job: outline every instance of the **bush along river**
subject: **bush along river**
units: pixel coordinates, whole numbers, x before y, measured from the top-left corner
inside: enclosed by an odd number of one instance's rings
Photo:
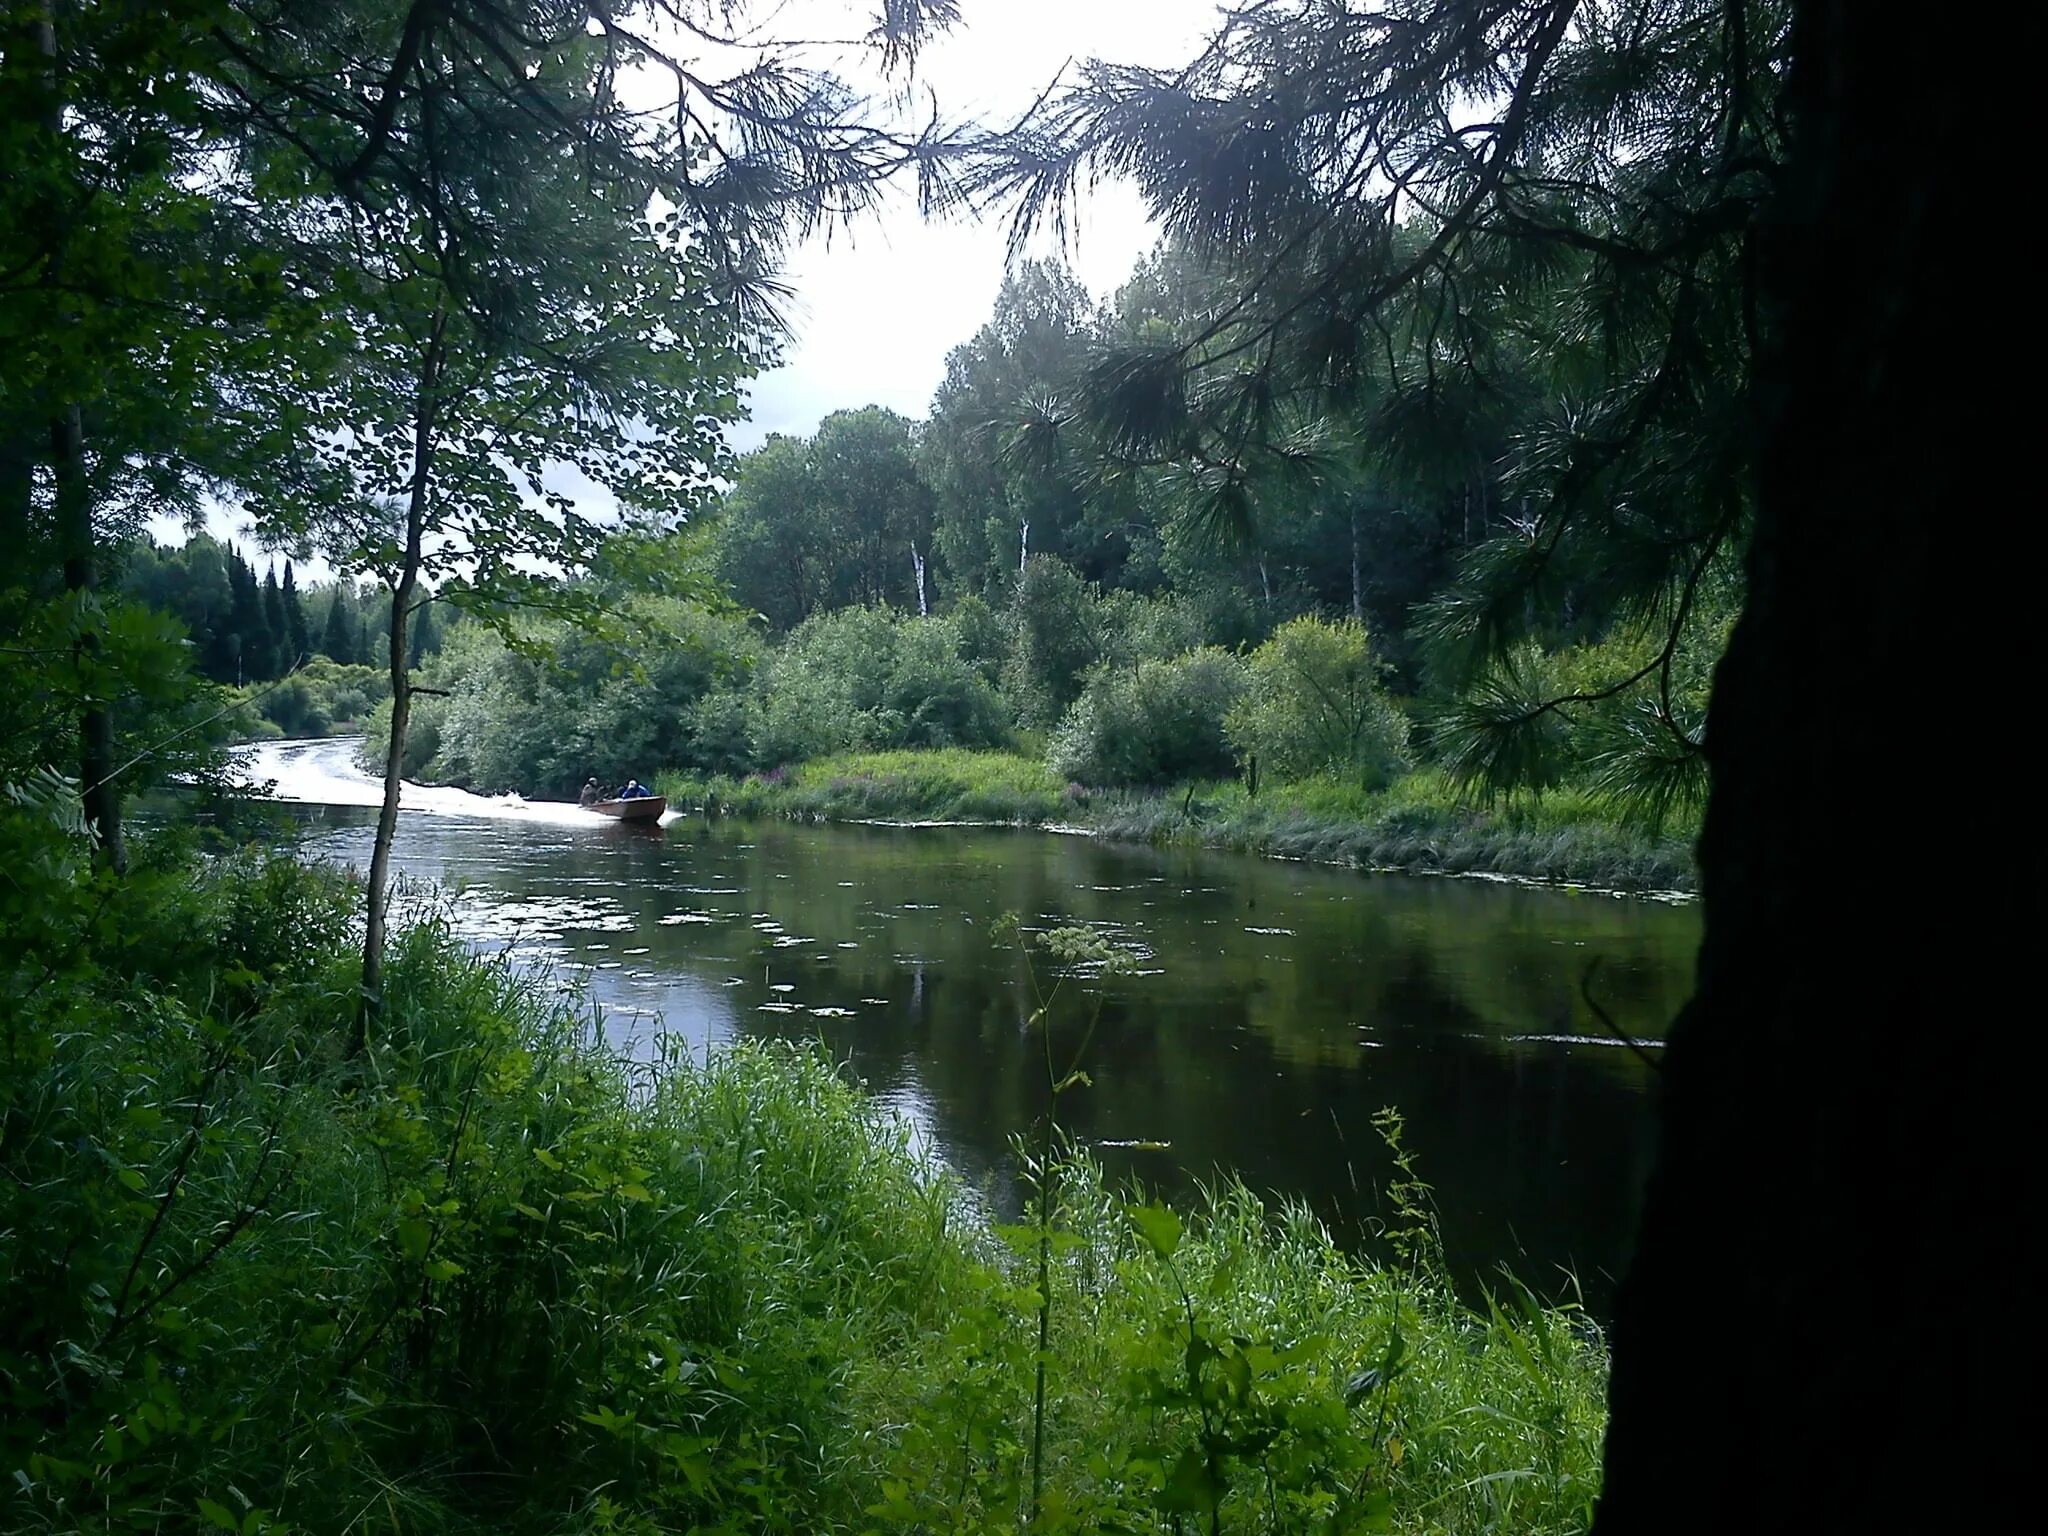
[[[701,1051],[740,1037],[819,1038],[999,1212],[1017,1207],[1010,1139],[1031,1126],[1047,1099],[1044,1042],[1027,1026],[1034,991],[1016,947],[991,936],[998,917],[1014,911],[1026,932],[1085,924],[1130,955],[1129,973],[1065,986],[1051,1028],[1072,1040],[1101,1005],[1085,1063],[1090,1085],[1062,1096],[1062,1122],[1114,1172],[1173,1197],[1224,1170],[1273,1195],[1305,1200],[1343,1241],[1371,1248],[1392,1163],[1371,1122],[1384,1106],[1400,1111],[1419,1174],[1434,1187],[1448,1259],[1463,1280],[1481,1283],[1504,1266],[1552,1297],[1580,1288],[1595,1315],[1606,1315],[1651,1156],[1656,1044],[1688,992],[1700,924],[1694,907],[1486,881],[1373,875],[1252,857],[1003,828],[834,826],[673,816],[652,832],[609,823],[575,808],[407,786],[393,866],[422,890],[440,888],[453,926],[470,942],[588,990],[615,1046],[641,1055],[662,1031]],[[353,766],[353,741],[267,743],[249,751],[249,772],[300,807],[310,856],[366,866],[378,786]],[[1041,952],[1031,963],[1048,986],[1056,963]],[[1626,1047],[1599,1014],[1644,1049]]]

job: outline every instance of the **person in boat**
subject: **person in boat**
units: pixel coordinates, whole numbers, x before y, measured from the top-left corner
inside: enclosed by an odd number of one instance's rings
[[[603,798],[603,794],[594,776],[587,780],[579,794],[579,804],[586,808],[593,806]]]
[[[616,797],[621,800],[627,800],[652,797],[652,791],[643,786],[636,780],[629,780]]]

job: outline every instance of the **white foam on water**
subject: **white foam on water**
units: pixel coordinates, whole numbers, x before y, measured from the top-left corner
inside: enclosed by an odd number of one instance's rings
[[[1622,1039],[1607,1035],[1591,1035],[1567,1033],[1524,1033],[1505,1036],[1511,1042],[1551,1043],[1599,1047],[1661,1049],[1668,1043],[1660,1039]]]
[[[273,783],[275,798],[293,802],[375,808],[382,803],[382,782],[362,769],[355,758],[363,738],[345,737],[304,740],[276,740],[235,748],[236,767],[250,784]],[[520,821],[535,825],[602,828],[615,824],[570,802],[530,801],[515,794],[486,796],[451,787],[405,783],[401,785],[400,810],[479,819]]]

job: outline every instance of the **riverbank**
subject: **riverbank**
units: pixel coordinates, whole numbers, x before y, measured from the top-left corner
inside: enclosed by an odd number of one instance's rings
[[[1197,846],[1403,873],[1491,875],[1635,893],[1691,891],[1695,880],[1691,829],[1659,835],[1617,821],[1605,805],[1583,791],[1563,790],[1486,809],[1467,804],[1439,772],[1413,772],[1381,792],[1326,782],[1270,787],[1252,797],[1239,782],[1196,784],[1162,792],[1094,791],[1059,781],[1041,762],[1014,753],[943,750],[840,754],[769,774],[736,779],[671,773],[658,776],[655,786],[678,807],[725,813],[848,821],[967,821],[1075,830],[1111,839]]]
[[[1511,1285],[1481,1311],[1458,1303],[1412,1183],[1395,1189],[1389,1265],[1344,1255],[1315,1221],[1229,1185],[1177,1214],[1121,1195],[1085,1160],[1062,1164],[1051,1225],[989,1229],[966,1215],[951,1181],[919,1160],[902,1125],[813,1050],[755,1045],[628,1068],[597,1043],[587,1014],[428,925],[396,933],[368,1056],[350,1057],[360,914],[349,882],[287,860],[244,857],[191,866],[140,838],[141,882],[42,888],[37,910],[77,957],[54,987],[21,989],[0,1105],[25,1129],[0,1154],[0,1263],[11,1276],[0,1368],[27,1406],[0,1431],[0,1500],[24,1527],[131,1531],[199,1522],[251,1532],[322,1527],[337,1510],[373,1509],[408,1530],[535,1533],[711,1528],[790,1533],[1012,1527],[1035,1500],[1044,1528],[1165,1532],[1187,1528],[1583,1531],[1596,1493],[1606,1371],[1605,1343],[1574,1308],[1544,1309]],[[0,984],[15,986],[35,956],[0,946]],[[1034,1376],[1042,1362],[1045,1410],[1034,1432]]]

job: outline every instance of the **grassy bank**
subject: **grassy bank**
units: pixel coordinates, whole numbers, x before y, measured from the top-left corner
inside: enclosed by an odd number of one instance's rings
[[[628,1071],[595,1046],[587,1017],[424,925],[397,939],[370,1056],[345,1055],[355,989],[352,892],[284,861],[149,862],[124,884],[54,883],[0,930],[0,982],[11,996],[0,1097],[0,1386],[0,1527],[10,1531],[838,1532],[1020,1529],[1037,1469],[1041,1531],[1582,1530],[1595,1486],[1606,1356],[1580,1317],[1523,1303],[1475,1313],[1453,1299],[1421,1221],[1401,1267],[1370,1268],[1338,1251],[1313,1220],[1228,1187],[1183,1217],[1129,1205],[1084,1162],[1067,1166],[1045,1270],[1034,1231],[985,1230],[908,1147],[902,1130],[814,1053],[750,1048]],[[1032,1431],[1041,1299],[1048,1303],[1044,1434]]]
[[[1659,835],[1619,822],[1606,805],[1584,791],[1562,790],[1485,809],[1472,806],[1441,773],[1417,771],[1379,792],[1327,781],[1269,787],[1251,797],[1238,782],[1205,783],[1157,793],[1091,791],[1061,782],[1036,760],[1010,753],[948,750],[840,754],[771,774],[740,779],[666,775],[657,786],[679,805],[747,815],[778,815],[843,820],[957,820],[1076,826],[1108,838],[1203,845],[1250,853],[1413,872],[1488,873],[1633,891],[1690,889],[1693,883],[1692,828],[1671,828]]]

